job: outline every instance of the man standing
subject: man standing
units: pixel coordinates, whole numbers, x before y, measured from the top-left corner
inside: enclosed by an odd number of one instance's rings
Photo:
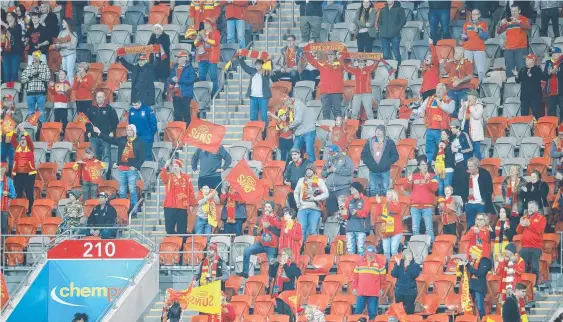
[[[7,170],[3,165],[0,169],[0,188],[1,202],[0,206],[1,224],[1,235],[7,235],[11,233],[8,229],[8,219],[9,215],[8,211],[9,205],[10,200],[14,199],[17,197],[14,185],[12,179],[5,175]]]
[[[441,66],[447,74],[450,81],[447,83],[448,91],[448,96],[455,101],[455,114],[460,108],[461,100],[466,99],[466,93],[471,87],[471,81],[473,78],[473,62],[464,58],[465,52],[464,47],[456,47],[454,53],[454,59],[450,61],[441,60],[440,63]]]
[[[450,19],[451,1],[428,1],[429,8],[428,17],[430,28],[431,39],[435,40],[434,41],[434,45],[436,45],[437,41],[441,39],[451,39],[449,28]],[[441,36],[443,37],[439,37],[439,30],[441,30]],[[440,23],[440,29],[437,28]]]
[[[192,157],[192,171],[199,174],[198,181],[198,185],[199,189],[206,186],[219,192],[221,191],[221,172],[229,168],[232,162],[231,156],[223,146],[220,146],[217,153],[213,153],[199,149],[197,149]],[[198,162],[200,167],[198,170]]]
[[[546,61],[543,73],[543,77],[546,82],[545,90],[548,96],[548,116],[559,116],[559,123],[563,122],[563,70],[561,65],[563,61],[560,59],[562,55],[562,49],[559,47],[552,47],[552,55],[551,59]]]
[[[512,71],[516,67],[517,70],[522,70],[525,66],[525,57],[528,53],[528,38],[527,33],[531,28],[528,18],[520,15],[520,8],[517,4],[513,4],[510,9],[512,16],[506,19],[502,19],[497,29],[497,34],[501,34],[506,31],[506,40],[504,53],[505,61],[505,71]]]
[[[300,150],[296,148],[292,148],[290,152],[291,156],[291,160],[287,166],[284,172],[283,177],[284,184],[290,186],[292,191],[294,191],[296,187],[299,180],[305,176],[306,169],[311,162],[308,160],[302,158]],[[297,208],[295,200],[291,192],[288,197],[288,204],[290,208],[295,209]]]
[[[390,167],[400,158],[394,141],[386,137],[386,130],[384,125],[378,125],[375,131],[375,135],[367,140],[361,153],[361,159],[370,171],[369,177],[369,196],[384,196],[389,188],[390,178]]]
[[[462,197],[465,204],[465,209],[467,221],[467,231],[475,225],[475,218],[478,213],[491,213],[494,211],[492,202],[493,186],[491,175],[488,171],[480,167],[480,161],[475,157],[471,157],[467,162],[467,172],[460,178],[459,183],[454,189]]]
[[[293,87],[299,79],[299,64],[303,61],[304,57],[303,49],[295,45],[296,39],[296,35],[290,34],[286,36],[287,45],[281,49],[281,56],[280,63],[278,67],[274,72],[272,77],[272,81],[275,82],[283,78],[290,78]]]
[[[517,282],[514,292],[508,296],[506,301],[502,307],[502,314],[503,322],[521,322],[521,313],[523,309],[520,304],[526,295],[526,285]]]
[[[152,108],[144,104],[139,100],[134,100],[132,104],[132,108],[129,110],[128,119],[129,124],[135,125],[137,132],[137,136],[143,143],[145,156],[145,160],[148,161],[152,160],[152,148],[154,140],[154,137],[158,130],[157,125],[157,121],[155,113]]]
[[[549,22],[551,21],[554,39],[560,37],[559,26],[559,9],[561,9],[561,1],[542,0],[538,1],[534,1],[534,8],[535,10],[541,18],[540,37],[548,37],[548,30]]]
[[[243,49],[246,48],[245,35],[246,29],[245,14],[250,1],[244,0],[221,0],[222,5],[226,7],[225,12],[225,17],[227,21],[227,43],[236,43],[238,38],[239,49]]]
[[[165,33],[161,24],[155,24],[153,27],[153,32],[149,40],[148,45],[160,45],[162,48],[162,53],[167,55],[162,57],[162,62],[156,72],[156,79],[165,82],[170,72],[170,60],[169,56],[171,43],[169,35]],[[150,61],[153,62],[157,59],[160,60],[161,58],[154,55],[150,55]]]
[[[385,261],[378,261],[376,257],[376,250],[374,246],[370,244],[365,251],[365,257],[362,258],[354,270],[352,295],[356,296],[356,303],[355,314],[363,314],[366,304],[368,309],[369,321],[373,320],[377,315],[379,301],[379,297],[383,289],[383,285],[386,275]]]
[[[186,122],[186,126],[189,126],[191,119],[191,109],[190,105],[194,94],[194,85],[196,76],[195,71],[191,63],[191,55],[183,50],[176,55],[177,59],[177,64],[175,64],[171,72],[169,82],[172,87],[172,95],[174,111],[174,120]]]
[[[398,62],[398,67],[401,63],[401,57],[399,48],[401,39],[401,31],[406,22],[405,12],[399,1],[391,0],[387,0],[385,5],[377,15],[378,19],[376,26],[376,31],[379,31],[380,35],[384,58],[384,59],[388,60],[392,59],[391,52],[391,45],[393,50],[393,55]]]
[[[211,243],[208,247],[206,256],[201,263],[195,276],[194,282],[194,286],[203,286],[213,282],[217,280],[221,280],[221,289],[224,290],[225,288],[225,283],[229,276],[229,270],[228,263],[225,263],[223,259],[219,256],[218,251],[218,247],[216,243]]]
[[[454,154],[456,164],[461,162],[465,165],[468,159],[473,156],[473,152],[474,148],[470,136],[465,132],[461,130],[461,124],[459,120],[455,120],[451,122],[450,128],[454,138],[451,144],[451,149]]]
[[[292,130],[294,134],[294,141],[293,148],[301,151],[304,147],[310,162],[315,162],[315,156],[314,145],[316,134],[316,129],[315,125],[317,116],[313,113],[313,109],[308,108],[303,102],[298,99],[292,98],[285,96],[283,102],[289,112],[292,108],[294,115],[294,121],[288,126],[290,130]]]
[[[298,181],[294,191],[294,196],[297,208],[298,208],[297,218],[302,227],[303,237],[303,241],[306,241],[308,236],[318,234],[318,229],[321,216],[320,205],[318,204],[328,198],[329,194],[325,181],[317,176],[314,164],[310,163],[306,169],[305,176]]]
[[[528,214],[524,216],[520,219],[520,223],[517,228],[517,233],[522,235],[522,240],[521,244],[520,255],[525,262],[527,267],[531,267],[531,272],[536,275],[536,287],[539,282],[539,263],[542,252],[543,236],[546,225],[546,219],[538,210],[538,205],[536,201],[530,201],[528,204]]]
[[[42,54],[39,50],[32,53],[32,63],[27,66],[23,72],[21,78],[21,82],[25,85],[27,97],[28,115],[34,114],[37,110],[41,112],[40,120],[43,124],[46,119],[44,111],[47,91],[47,83],[50,79],[51,75],[48,67],[46,63],[42,61]]]
[[[86,128],[87,136],[89,137],[91,146],[95,154],[96,158],[104,162],[107,166],[108,170],[112,168],[111,151],[110,144],[102,139],[93,130],[94,127],[98,128],[101,132],[106,134],[110,137],[115,137],[116,132],[119,121],[119,117],[115,109],[108,104],[106,100],[105,93],[102,91],[97,92],[95,97],[96,99],[95,103],[91,108],[87,109],[87,116],[90,122],[86,124]],[[112,177],[109,170],[105,176],[108,180]]]
[[[320,39],[320,34],[322,19],[322,1],[305,0],[299,1],[299,0],[294,2],[301,7],[299,8],[300,14],[300,26],[302,42],[318,42]]]
[[[326,209],[329,216],[331,216],[339,211],[338,201],[338,197],[342,195],[346,196],[350,195],[350,190],[354,169],[354,164],[351,158],[342,152],[337,145],[331,145],[326,147],[328,154],[328,158],[323,166],[321,175],[325,182],[329,191],[329,196],[326,205]]]
[[[131,80],[132,80],[131,101],[133,102],[141,102],[149,106],[153,106],[156,102],[155,93],[155,83],[157,79],[157,72],[160,67],[160,54],[156,53],[154,62],[148,62],[148,58],[146,54],[141,54],[138,59],[138,64],[134,65],[130,63],[122,57],[119,57],[118,60],[124,67],[132,73]]]
[[[488,26],[487,22],[481,20],[481,13],[478,9],[474,9],[471,13],[471,20],[464,23],[463,29],[461,35],[462,45],[465,50],[464,55],[466,59],[473,61],[477,69],[479,80],[482,81],[485,77],[486,68],[485,63],[486,54],[485,53],[485,42],[488,38]]]
[[[332,50],[328,51],[327,55],[328,59],[319,61],[313,56],[311,52],[307,51],[307,47],[305,47],[305,55],[309,63],[320,72],[320,84],[321,98],[323,113],[323,119],[330,120],[342,115],[342,103],[344,82],[343,78],[344,69],[342,63],[337,58],[336,51]]]
[[[187,218],[190,207],[196,203],[192,182],[190,176],[182,172],[183,162],[179,159],[175,159],[171,166],[171,160],[167,161],[164,167],[161,171],[160,176],[165,186],[164,213],[166,234],[187,234]],[[170,167],[170,173],[168,170]]]
[[[52,38],[49,38],[50,33],[47,31],[46,27],[41,24],[40,17],[38,12],[30,12],[31,22],[26,32],[24,41],[26,46],[29,45],[28,53],[34,53],[39,52],[39,58],[42,62],[46,64],[47,62],[46,56],[49,50],[49,46],[52,42]],[[32,54],[28,54],[28,65],[33,63],[33,59]]]
[[[469,288],[474,302],[475,302],[480,318],[485,317],[485,307],[484,302],[487,291],[487,282],[486,278],[488,273],[492,266],[491,261],[488,257],[484,256],[482,246],[478,245],[474,245],[469,250],[470,260],[466,263],[465,268],[470,279],[469,282]]]
[[[90,236],[100,236],[102,239],[115,238],[117,234],[117,229],[110,229],[116,225],[117,217],[117,213],[114,207],[108,203],[109,197],[106,192],[98,192],[98,198],[99,204],[93,209],[87,221],[87,229],[86,234]],[[98,229],[95,227],[101,227]]]

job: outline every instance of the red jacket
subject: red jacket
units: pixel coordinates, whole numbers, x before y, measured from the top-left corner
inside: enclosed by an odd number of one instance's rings
[[[497,34],[501,34],[506,31],[506,38],[505,49],[519,49],[528,47],[527,31],[531,29],[531,25],[526,17],[521,15],[517,18],[520,20],[520,23],[515,23],[509,22],[506,24],[499,24],[497,30]]]
[[[387,215],[394,218],[393,226],[395,230],[391,233],[386,233],[384,228],[382,231],[383,236],[390,237],[399,234],[403,232],[402,225],[401,207],[399,202],[391,202],[384,203],[375,203],[375,214],[378,219],[381,219],[382,222],[385,223],[385,221],[382,217],[383,208],[385,204],[387,207]]]
[[[214,30],[208,34],[208,40],[204,43],[196,39],[193,44],[197,47],[204,47],[204,53],[198,54],[197,60],[198,62],[203,61],[208,61],[213,64],[219,63],[220,57],[220,34],[218,30]]]
[[[258,219],[258,224],[261,229],[261,233],[258,240],[264,247],[278,248],[279,244],[279,237],[270,231],[269,228],[264,228],[263,223],[265,221],[269,223],[271,227],[274,227],[279,229],[282,225],[281,221],[277,218],[275,214],[271,215],[262,215],[262,217]]]
[[[477,245],[481,245],[483,250],[482,256],[491,259],[491,249],[490,236],[490,232],[487,228],[483,228],[476,234],[472,226],[469,230],[464,237],[465,240],[470,240],[466,250],[466,254],[469,254],[469,249],[473,246]],[[480,243],[477,243],[479,239]]]
[[[353,289],[357,291],[357,296],[380,296],[380,291],[386,278],[386,270],[385,261],[378,262],[377,258],[372,262],[368,262],[367,258],[363,257],[354,269],[353,284]]]
[[[348,140],[348,136],[345,130],[345,128],[343,125],[342,127],[332,126],[321,125],[320,128],[330,133],[331,133],[331,143],[336,145],[343,151],[347,151],[346,147]]]
[[[509,265],[509,261],[507,259],[498,262],[498,265],[495,273],[501,277],[501,283],[500,281],[499,291],[502,295],[502,300],[505,301],[507,296],[506,292],[507,286],[508,286],[514,289],[515,285],[521,281],[522,276],[525,272],[525,261],[516,253],[517,259],[512,265]]]
[[[533,248],[542,249],[543,239],[543,235],[545,230],[546,224],[546,220],[544,216],[538,213],[534,213],[531,217],[528,217],[530,221],[530,226],[526,227],[518,225],[517,229],[517,233],[522,235],[521,248]]]
[[[168,172],[166,168],[163,168],[160,174],[162,180],[165,185],[165,191],[164,208],[184,209],[188,210],[190,206],[196,204],[195,196],[192,183],[190,176],[182,172],[179,177]]]
[[[99,160],[95,159],[84,159],[84,164],[75,163],[73,166],[73,170],[80,170],[80,175],[83,182],[91,182],[89,183],[99,184],[102,178],[102,170],[106,165]]]
[[[191,17],[194,24],[194,29],[199,30],[200,25],[206,18],[210,18],[216,21],[220,14],[221,9],[217,0],[193,0],[190,5],[189,16]]]
[[[92,100],[93,94],[94,80],[92,74],[88,74],[79,80],[79,76],[75,76],[72,89],[74,90],[74,94],[76,101]]]
[[[434,206],[436,201],[435,193],[438,189],[438,182],[435,175],[429,172],[427,181],[420,173],[416,173],[412,175],[412,182],[406,187],[410,187],[412,191],[410,198],[410,202],[412,207],[421,209],[424,208],[429,208]],[[413,183],[417,180],[421,180],[422,182],[417,184]]]
[[[372,93],[371,84],[371,75],[373,71],[377,68],[378,64],[377,62],[371,65],[369,65],[361,69],[356,67],[351,67],[345,64],[342,58],[345,56],[341,56],[341,62],[344,69],[349,73],[353,74],[355,77],[355,94],[361,94]]]
[[[69,101],[70,92],[71,86],[69,82],[67,81],[63,81],[65,82],[56,82],[53,86],[49,86],[49,93],[51,96],[50,98],[56,103],[68,103]],[[64,90],[65,86],[67,86],[68,90]]]
[[[34,147],[33,142],[27,132],[24,132],[27,144],[25,148],[22,148],[18,143],[17,135],[12,135],[12,144],[14,148],[14,163],[12,171],[12,174],[15,175],[18,173],[26,173],[30,175],[36,174],[37,172],[35,165],[34,152]]]
[[[317,69],[320,73],[320,89],[322,94],[332,94],[343,93],[344,81],[343,77],[343,73],[344,69],[341,63],[337,60],[335,63],[331,64],[326,61],[320,62],[317,61],[310,52],[305,52],[306,57],[309,63]]]
[[[303,237],[302,228],[299,222],[295,220],[292,228],[286,232],[285,229],[286,225],[286,221],[282,220],[277,228],[281,230],[279,242],[279,253],[282,249],[287,248],[291,249],[296,263],[299,263],[299,256],[301,248],[303,241]]]
[[[421,87],[420,92],[423,93],[430,90],[435,90],[437,85],[440,81],[439,58],[437,54],[436,49],[434,45],[429,45],[432,57],[432,64],[429,66],[424,66],[422,70],[422,83]]]
[[[248,1],[244,0],[234,0],[230,3],[224,0],[221,0],[221,4],[226,7],[226,9],[225,16],[227,20],[231,19],[244,20],[246,11],[249,4]]]

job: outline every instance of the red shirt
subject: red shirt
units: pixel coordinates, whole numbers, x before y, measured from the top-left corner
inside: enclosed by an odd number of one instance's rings
[[[466,234],[464,240],[470,240],[466,250],[466,254],[469,254],[469,249],[473,246],[477,245],[481,245],[483,250],[482,256],[491,259],[491,249],[490,236],[490,232],[487,228],[483,228],[476,234],[472,226]]]
[[[73,87],[75,98],[77,101],[92,100],[92,93],[94,85],[94,80],[92,74],[85,74],[87,75],[80,79],[79,76],[75,76]]]
[[[484,21],[480,21],[474,24],[472,21],[466,21],[463,27],[463,30],[469,39],[463,42],[463,46],[465,50],[476,51],[485,51],[485,42],[479,35],[479,33],[484,32],[488,32],[488,24]]]
[[[326,131],[331,133],[331,143],[337,145],[342,151],[346,151],[346,145],[348,141],[348,136],[343,126],[341,127],[334,126],[330,127],[325,125],[323,125],[319,127]]]
[[[160,174],[161,179],[165,185],[165,191],[164,208],[184,209],[188,210],[190,206],[196,204],[192,181],[189,175],[182,173],[178,176],[172,173],[169,173],[166,168],[163,168]]]
[[[273,227],[277,228],[281,226],[281,222],[278,220],[274,214],[270,215],[265,214],[260,218],[258,220],[258,224],[262,231],[261,235],[259,237],[259,241],[262,245],[266,247],[277,248],[279,244],[279,237],[272,233],[268,228],[264,228],[263,222],[267,222]]]
[[[430,90],[435,90],[440,80],[439,62],[439,58],[436,52],[436,49],[434,45],[429,45],[430,50],[432,58],[432,64],[428,66],[429,65],[424,65],[422,72],[422,78],[423,78],[421,87],[420,92],[423,93]]]
[[[284,248],[290,248],[294,256],[294,261],[299,264],[299,256],[303,240],[302,228],[300,224],[297,220],[294,220],[292,228],[285,232],[287,224],[285,220],[282,220],[278,228],[281,230],[278,249],[280,253]]]
[[[244,0],[234,0],[229,4],[228,2],[223,0],[221,3],[226,9],[225,16],[227,20],[231,19],[244,20],[246,11],[249,4],[248,1]]]
[[[384,261],[378,262],[377,257],[374,261],[370,262],[364,256],[360,261],[354,270],[353,283],[353,289],[356,289],[357,296],[380,296],[380,292],[382,285],[386,278],[386,269]]]
[[[71,86],[69,82],[67,81],[63,81],[65,82],[56,82],[53,86],[49,86],[49,90],[50,98],[56,103],[68,103],[69,101],[70,92]]]
[[[463,89],[469,89],[471,86],[471,81],[464,82],[460,84],[456,87],[453,86],[453,81],[456,79],[461,80],[466,77],[473,75],[473,62],[464,58],[458,61],[457,60],[449,62],[445,67],[445,70],[448,74],[449,78],[449,82],[446,84],[448,89],[452,89],[456,90]]]
[[[328,63],[327,61],[319,62],[314,58],[310,52],[305,52],[306,57],[309,62],[313,66],[320,72],[320,88],[322,94],[332,94],[343,93],[344,81],[343,77],[343,73],[344,69],[342,65],[339,61],[332,63]]]
[[[200,25],[206,18],[210,18],[216,21],[220,14],[221,8],[220,10],[219,2],[215,0],[196,0],[191,2],[190,6],[189,15],[194,23],[195,30],[199,30]]]
[[[527,32],[531,27],[528,18],[521,15],[517,18],[520,20],[520,23],[508,22],[505,24],[499,24],[497,31],[497,34],[501,34],[506,31],[506,36],[505,49],[520,49],[528,47]]]
[[[402,225],[401,207],[399,202],[393,202],[392,201],[385,203],[376,203],[375,209],[375,213],[377,217],[381,218],[382,216],[384,206],[386,205],[388,214],[394,218],[394,231],[391,233],[386,233],[383,229],[382,233],[384,236],[389,237],[399,234],[403,232]]]
[[[106,166],[100,160],[94,159],[84,159],[84,164],[75,163],[72,169],[78,170],[80,167],[80,173],[81,177],[84,182],[90,182],[94,184],[98,184],[101,180],[102,176],[102,170]]]
[[[425,121],[427,128],[432,129],[436,129],[443,130],[449,128],[451,116],[441,109],[438,105],[439,105],[437,100],[439,99],[434,96],[426,98],[428,99],[427,104],[425,111]],[[443,100],[445,103],[449,103],[451,101],[448,97],[444,97]]]
[[[378,62],[360,69],[356,67],[351,67],[347,65],[342,62],[344,69],[355,76],[355,94],[361,94],[372,93],[371,84],[371,73],[378,67]]]
[[[194,45],[200,48],[197,48],[198,53],[203,47],[203,53],[199,53],[197,58],[198,62],[203,61],[208,61],[213,64],[219,63],[220,57],[220,34],[218,30],[214,30],[208,34],[208,40],[204,43],[198,40],[194,41]]]
[[[27,132],[23,132],[27,143],[26,147],[23,148],[19,145],[18,140],[16,135],[12,135],[12,144],[14,148],[14,163],[12,173],[14,175],[18,173],[25,173],[30,175],[38,173],[35,166],[34,153],[34,147],[33,142]]]
[[[543,235],[545,230],[546,224],[546,220],[544,216],[538,213],[536,213],[529,217],[530,225],[526,227],[518,225],[517,229],[517,233],[522,235],[522,240],[521,244],[522,248],[533,248],[542,249],[543,239]]]
[[[428,172],[428,179],[425,179],[421,173],[416,173],[412,175],[412,182],[409,186],[411,187],[412,191],[410,198],[411,206],[420,209],[425,208],[429,208],[434,206],[436,201],[435,193],[438,189],[438,182],[434,173]],[[420,182],[415,184],[418,179]]]

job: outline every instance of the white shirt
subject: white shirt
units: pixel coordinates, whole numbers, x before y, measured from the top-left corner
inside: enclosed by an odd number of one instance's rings
[[[252,78],[251,92],[250,95],[252,97],[256,97],[261,98],[263,97],[262,82],[262,76],[260,73],[256,73]]]
[[[478,174],[476,175],[470,175],[470,180],[472,180],[473,188],[473,193],[474,201],[469,201],[469,203],[476,204],[482,203],[483,201],[480,192],[480,190],[478,180],[479,176]]]

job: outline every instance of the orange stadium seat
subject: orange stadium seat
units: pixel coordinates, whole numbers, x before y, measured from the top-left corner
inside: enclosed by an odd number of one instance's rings
[[[353,315],[347,315],[346,317],[346,321],[357,321],[361,318],[365,318],[365,319],[369,320],[368,316],[363,314],[355,314]]]
[[[260,295],[258,296],[257,296],[255,301],[253,315],[257,315],[262,317],[263,318],[271,315],[274,313],[275,303],[275,299],[274,299],[269,295]]]
[[[274,185],[278,185],[283,184],[283,173],[285,166],[285,161],[276,160],[272,160],[263,164],[262,171],[262,179],[267,185],[271,189]]]
[[[18,198],[10,201],[8,209],[8,230],[10,234],[14,228],[17,224],[20,218],[26,217],[28,211],[29,203],[28,199],[22,198]]]
[[[255,275],[249,277],[246,281],[245,285],[244,294],[250,296],[252,305],[253,305],[258,295],[266,295],[266,290],[268,286],[269,278],[268,276],[259,275]]]
[[[501,137],[505,137],[508,124],[508,119],[505,117],[492,117],[487,120],[485,128],[485,136],[491,138],[493,145],[497,139]]]
[[[62,132],[62,123],[58,122],[45,122],[44,124],[43,122],[40,132],[40,141],[47,142],[49,147],[51,147],[52,146],[54,142],[59,142],[60,140],[60,136]]]
[[[446,257],[449,258],[453,255],[454,251],[454,247],[457,240],[457,236],[453,235],[437,235],[432,246],[432,253],[442,256],[445,256],[444,261]]]
[[[94,93],[103,92],[106,98],[106,102],[108,103],[112,103],[114,101],[113,96],[114,89],[112,84],[105,82],[102,81],[98,82],[94,90]]]
[[[366,142],[366,140],[364,139],[354,139],[349,143],[348,148],[348,155],[352,160],[354,162],[354,166],[356,169],[360,165],[361,157],[361,153]]]
[[[356,297],[351,294],[340,294],[336,295],[331,303],[331,308],[330,313],[333,315],[338,315],[343,316],[352,313],[352,307],[356,301]]]
[[[243,316],[247,316],[249,315],[249,311],[250,305],[252,299],[251,296],[245,295],[236,295],[231,298],[231,304],[235,313],[236,317],[236,321],[243,321]]]
[[[237,294],[242,284],[243,280],[243,278],[239,276],[235,275],[230,275],[225,283],[225,290],[228,296],[231,295]]]
[[[27,242],[26,237],[14,236],[6,238],[5,243],[5,249],[8,254],[6,254],[7,258],[7,266],[17,266],[24,263],[24,249],[26,246]]]
[[[312,258],[311,265],[315,268],[307,270],[307,274],[320,275],[324,276],[325,275],[329,274],[330,270],[332,267],[334,263],[334,256],[331,254],[318,254],[313,257]]]
[[[535,136],[542,137],[544,144],[550,143],[555,139],[556,135],[556,130],[558,126],[559,122],[557,116],[543,116],[545,117],[540,117],[537,121],[534,132]]]
[[[90,200],[86,200],[84,206],[84,214],[85,218],[88,218],[91,213],[96,206],[99,205],[99,200],[97,199],[88,199]]]
[[[170,14],[170,6],[162,4],[160,4],[152,7],[149,13],[148,20],[147,24],[156,24],[167,25]]]
[[[329,304],[329,296],[325,294],[316,294],[310,296],[307,303],[308,306],[313,306],[319,308],[320,310],[324,312],[328,306]]]
[[[290,93],[292,89],[292,83],[288,81],[277,81],[272,84],[271,88],[272,96],[269,100],[268,105],[268,109],[273,112],[277,111],[283,105],[282,98]]]
[[[183,246],[183,264],[192,266],[195,265],[199,265],[203,259],[204,255],[204,251],[207,245],[207,237],[203,236],[199,236],[189,236],[186,240]]]
[[[56,235],[60,224],[62,223],[62,218],[60,217],[48,217],[43,221],[43,225],[41,229],[41,234],[44,235]]]
[[[399,164],[402,168],[407,162],[407,160],[414,159],[415,155],[415,151],[417,146],[417,140],[415,139],[410,138],[406,138],[398,141],[396,144],[397,151],[399,155],[399,162],[402,162]]]
[[[39,228],[41,227],[45,219],[52,216],[52,212],[56,205],[54,201],[50,199],[39,199],[35,200],[31,210],[31,216],[37,219]]]
[[[90,142],[81,142],[83,143],[79,143],[76,149],[76,161],[80,161],[84,159],[85,151],[89,146],[90,148]]]
[[[330,254],[334,254],[336,261],[337,264],[340,259],[340,256],[345,255],[347,250],[346,251],[347,240],[345,235],[338,235],[340,236],[335,236],[331,244],[330,249]]]
[[[416,314],[425,315],[430,315],[435,314],[437,310],[440,305],[441,299],[439,295],[437,294],[426,294],[418,299],[418,302],[422,305],[423,309],[423,311]]]
[[[554,261],[558,259],[558,246],[560,242],[560,235],[556,233],[544,233],[543,237],[542,252],[545,254],[549,254],[552,256],[552,260]]]
[[[106,192],[109,196],[116,195],[118,191],[119,187],[117,180],[101,180],[98,186],[98,191],[101,192]]]
[[[408,85],[408,80],[406,79],[391,79],[386,87],[386,98],[389,99],[396,99],[405,100],[406,98],[406,92]]]
[[[109,67],[106,77],[106,82],[111,89],[115,90],[119,89],[121,83],[126,82],[128,78],[128,70],[120,63],[112,63]]]
[[[449,322],[449,316],[445,314],[433,314],[426,318],[426,321],[429,322]]]
[[[259,141],[258,140],[252,149],[252,160],[260,161],[263,163],[274,160],[273,159],[273,148],[271,147],[267,141]]]
[[[346,277],[343,275],[331,274],[326,276],[322,283],[321,294],[324,294],[328,296],[329,302],[332,302],[337,295],[342,293],[343,288],[346,283]]]
[[[325,322],[344,322],[345,320],[345,316],[343,315],[326,315],[325,318]]]
[[[261,140],[262,131],[263,132],[265,127],[265,123],[261,121],[250,121],[246,123],[247,124],[243,127],[243,131],[242,140],[251,142],[253,146],[256,143],[260,137]]]
[[[51,199],[54,203],[55,205],[59,203],[60,200],[66,198],[68,188],[65,182],[61,180],[55,180],[50,182],[49,181],[48,186],[46,192],[46,197],[47,199]]]
[[[461,295],[459,294],[452,293],[448,295],[447,295],[445,299],[444,300],[444,304],[446,308],[446,314],[454,315],[463,313],[462,312],[461,303]]]
[[[298,296],[301,300],[301,305],[306,304],[310,295],[316,294],[316,289],[319,282],[319,275],[314,275],[304,274],[299,277],[296,284],[296,289],[298,293]]]
[[[73,147],[75,150],[78,146],[78,144],[85,141],[85,135],[86,129],[85,124],[81,122],[76,121],[74,122],[70,122],[68,123],[66,129],[65,127],[64,140],[73,143]]]
[[[285,207],[288,196],[291,191],[291,187],[286,185],[281,184],[283,185],[278,185],[274,186],[273,191],[274,193],[273,197],[274,203],[279,205],[283,207]]]
[[[480,167],[481,167],[488,171],[491,175],[494,178],[499,176],[499,171],[501,167],[501,160],[498,158],[484,158],[486,159],[482,159],[480,163]]]
[[[112,31],[114,26],[120,24],[120,20],[122,12],[122,10],[121,6],[103,6],[105,7],[101,8],[100,24],[104,24],[107,25],[110,32]]]
[[[547,176],[549,172],[549,168],[551,165],[551,159],[548,157],[538,157],[536,158],[532,158],[529,162],[527,166],[527,170],[526,174],[529,176],[535,170],[536,170],[540,173],[542,177]]]
[[[35,217],[23,217],[18,220],[18,222],[16,226],[16,234],[21,235],[28,235],[25,237],[27,242],[28,241],[30,237],[30,235],[36,235],[37,230],[38,226],[38,219]]]
[[[160,253],[160,265],[178,265],[180,262],[180,254],[179,252],[182,246],[182,237],[174,236],[168,236],[164,237],[159,247]],[[163,253],[168,252],[170,253]]]
[[[361,256],[359,255],[351,255],[348,254],[341,256],[339,261],[337,265],[337,274],[341,274],[345,276],[346,277],[348,281],[348,285],[350,286],[352,281],[353,281],[353,272],[356,266],[359,262],[361,260]]]
[[[312,258],[317,255],[321,254],[325,254],[325,247],[327,246],[328,242],[328,237],[323,235],[309,235],[304,245],[304,248],[303,253],[308,255]]]
[[[351,101],[356,91],[355,85],[355,80],[346,80],[344,81],[343,92],[343,99],[346,101]]]
[[[46,162],[38,165],[37,172],[38,170],[38,175],[39,179],[42,183],[42,189],[44,190],[47,186],[49,182],[57,180],[58,164],[54,162]]]
[[[477,316],[470,314],[465,314],[456,317],[455,322],[479,322],[479,318]]]
[[[289,322],[289,316],[287,315],[270,315],[268,321],[271,322]]]
[[[110,201],[110,203],[116,210],[117,214],[117,224],[120,225],[128,224],[129,222],[129,208],[131,207],[129,199],[114,199]]]
[[[454,53],[454,49],[456,46],[456,40],[454,39],[443,39],[438,41],[435,47],[436,48],[436,52],[440,60],[441,59],[453,59]]]
[[[434,291],[440,296],[441,300],[441,304],[445,303],[445,299],[447,295],[454,293],[454,288],[456,284],[456,275],[446,275],[444,274],[437,277],[434,281]]]

